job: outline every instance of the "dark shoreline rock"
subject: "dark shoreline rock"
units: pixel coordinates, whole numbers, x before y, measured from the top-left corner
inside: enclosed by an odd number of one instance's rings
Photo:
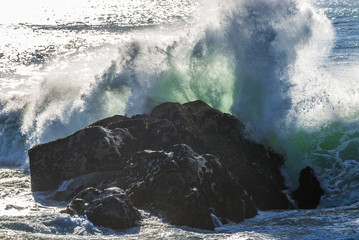
[[[116,229],[124,229],[136,226],[136,221],[141,220],[141,215],[138,210],[134,208],[130,200],[124,190],[115,187],[102,190],[90,187],[80,191],[68,205],[64,212],[73,215],[85,216],[96,225]]]
[[[120,169],[124,167],[127,159],[123,155],[129,156],[133,152],[134,144],[133,138],[129,132],[124,129],[116,129],[112,131],[101,127],[98,126],[94,127],[88,127],[81,130],[66,138],[59,139],[54,141],[36,146],[28,151],[29,156],[31,175],[32,191],[47,191],[56,189],[63,180],[67,180],[75,177],[94,172],[108,171],[112,169]]]
[[[302,209],[314,209],[319,205],[321,197],[324,193],[324,190],[322,189],[313,169],[308,166],[300,171],[299,182],[299,188],[292,192],[292,197],[296,202],[297,203],[299,208]]]
[[[217,216],[222,222],[231,221],[239,222],[256,214],[256,208],[263,210],[292,208],[291,204],[283,192],[286,188],[279,168],[284,162],[283,157],[246,138],[244,126],[237,118],[212,108],[200,100],[181,105],[177,103],[165,103],[155,107],[149,115],[139,115],[128,118],[124,116],[115,116],[101,120],[65,138],[36,146],[29,151],[32,191],[56,190],[63,181],[73,179],[66,189],[55,193],[54,198],[60,200],[70,200],[80,191],[88,187],[103,189],[110,187],[120,187],[126,191],[132,200],[135,207],[147,210],[174,224],[209,229],[214,229],[212,215]]]
[[[212,219],[211,214],[218,216],[223,223],[228,221],[239,222],[246,218],[254,217],[257,213],[256,208],[243,188],[233,180],[233,179],[223,167],[218,158],[212,155],[199,155],[186,145],[181,144],[175,145],[166,151],[145,151],[136,153],[130,161],[133,165],[130,170],[138,175],[139,179],[135,184],[131,184],[128,190],[128,193],[134,203],[138,208],[150,210],[153,213],[162,217],[171,224],[180,225],[187,225],[198,228],[207,229],[214,229],[214,225]]]

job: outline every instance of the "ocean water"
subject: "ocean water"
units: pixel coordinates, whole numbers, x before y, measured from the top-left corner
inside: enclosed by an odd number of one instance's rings
[[[41,1],[3,0],[0,10],[0,239],[7,239],[359,239],[359,127],[359,2],[355,0],[185,0],[83,0]],[[186,102],[200,99],[220,110],[234,114],[245,123],[249,137],[285,155],[286,162],[282,169],[289,188],[295,188],[300,170],[308,165],[314,168],[325,191],[317,210],[261,211],[258,216],[238,224],[231,224],[209,231],[169,225],[145,212],[146,218],[138,227],[121,232],[94,226],[84,218],[72,217],[59,213],[63,203],[45,201],[46,194],[31,194],[27,151],[31,146],[65,136],[97,120],[116,114],[132,115],[149,112],[153,106],[165,101]]]

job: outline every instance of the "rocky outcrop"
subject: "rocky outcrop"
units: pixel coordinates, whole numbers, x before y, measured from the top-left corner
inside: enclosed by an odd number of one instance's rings
[[[123,229],[136,226],[136,221],[141,219],[141,214],[133,207],[132,203],[125,192],[119,188],[109,188],[104,190],[100,190],[95,188],[86,188],[77,194],[69,204],[64,212],[73,215],[86,216],[90,221],[99,226],[107,227],[115,229]]]
[[[316,177],[314,170],[308,166],[308,167],[305,168],[301,170],[299,178],[299,188],[292,192],[292,197],[296,202],[297,203],[299,208],[304,209],[313,209],[317,207],[319,205],[321,197],[324,193],[324,191],[321,187],[319,182]]]
[[[246,218],[254,217],[257,213],[253,202],[245,191],[228,173],[222,165],[220,160],[213,155],[199,155],[190,147],[184,144],[177,144],[165,150],[147,150],[138,152],[129,159],[125,168],[121,171],[102,172],[83,175],[64,183],[60,189],[53,194],[53,199],[62,201],[74,198],[67,208],[69,213],[83,215],[83,211],[72,211],[74,203],[78,207],[78,198],[82,193],[75,196],[77,192],[90,190],[94,192],[95,187],[103,189],[117,186],[126,187],[128,194],[137,208],[145,209],[161,217],[169,223],[207,229],[213,229],[216,224],[213,220],[213,215],[218,217],[223,224],[229,221],[239,222]]]
[[[156,106],[149,115],[138,115],[131,118],[116,116],[99,121],[81,130],[66,138],[37,146],[29,150],[30,165],[33,191],[55,190],[62,184],[62,188],[53,195],[57,200],[70,200],[78,192],[88,187],[103,189],[110,187],[120,187],[128,193],[136,207],[148,210],[172,223],[202,228],[213,229],[213,215],[224,221],[239,221],[256,214],[256,207],[262,210],[273,209],[285,209],[292,206],[287,198],[282,192],[285,188],[284,181],[279,169],[284,162],[281,156],[246,138],[243,124],[233,116],[221,112],[200,101],[196,101],[187,104],[167,103]]]
[[[211,213],[217,216],[224,222],[230,221],[239,222],[246,218],[252,217],[257,214],[256,208],[243,188],[238,184],[234,180],[224,168],[218,158],[212,155],[199,155],[186,145],[180,144],[172,147],[165,151],[143,151],[135,154],[130,161],[129,171],[138,178],[136,182],[130,185],[128,191],[129,195],[136,206],[143,209],[147,209],[156,214],[162,217],[172,224],[181,225],[188,225],[192,227],[208,229],[214,229]]]
[[[245,127],[238,119],[228,114],[222,113],[215,109],[200,101],[197,101],[183,105],[170,103],[165,103],[154,108],[150,115],[151,117],[164,120],[169,121],[173,124],[178,136],[175,140],[186,144],[190,146],[197,152],[201,154],[209,153],[218,157],[234,179],[244,187],[253,198],[256,206],[262,210],[289,208],[291,205],[283,192],[285,188],[284,181],[279,169],[284,162],[282,157],[261,145],[251,141],[245,135]],[[170,136],[165,136],[164,142],[168,139],[174,139]]]
[[[39,145],[29,150],[29,154],[31,174],[32,191],[44,191],[56,189],[62,181],[93,172],[99,172],[114,169],[120,169],[124,167],[127,159],[125,156],[129,156],[135,151],[136,147],[134,146],[135,142],[132,135],[125,128],[111,130],[97,126],[83,129],[66,138]]]

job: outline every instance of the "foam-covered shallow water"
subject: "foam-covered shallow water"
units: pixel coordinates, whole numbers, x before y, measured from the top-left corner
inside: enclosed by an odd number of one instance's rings
[[[358,223],[359,225],[359,204],[355,203],[344,207],[329,208],[313,210],[272,211],[260,212],[255,218],[247,220],[239,224],[229,224],[211,231],[201,230],[178,226],[172,226],[145,212],[142,213],[145,217],[140,226],[122,231],[117,231],[95,226],[85,218],[75,217],[59,213],[64,204],[60,202],[42,205],[46,202],[46,194],[40,193],[35,195],[36,203],[30,191],[30,178],[27,170],[5,169],[0,172],[1,207],[0,216],[0,239],[7,239],[214,239],[286,239],[290,240],[297,239],[359,239]]]
[[[1,237],[14,238],[110,238],[146,239],[150,238],[197,239],[356,239],[358,223],[357,205],[359,180],[357,173],[359,169],[359,84],[359,3],[354,0],[308,0],[144,1],[81,0],[77,1],[15,1],[3,2],[0,11],[0,133],[0,182],[1,190],[0,205]],[[212,232],[170,226],[153,217],[146,219],[140,227],[122,233],[94,227],[86,220],[58,214],[60,203],[50,208],[38,195],[35,202],[30,188],[27,151],[31,146],[65,136],[97,120],[116,114],[130,115],[149,112],[152,107],[164,101],[183,102],[200,99],[223,111],[232,113],[245,123],[250,137],[283,154],[287,159],[283,171],[290,189],[296,186],[299,171],[308,165],[314,168],[325,192],[318,210],[270,212],[261,212],[259,216],[238,225],[229,225]]]

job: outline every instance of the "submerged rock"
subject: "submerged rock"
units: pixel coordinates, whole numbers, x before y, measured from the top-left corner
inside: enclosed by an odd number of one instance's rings
[[[321,197],[324,193],[324,191],[321,187],[319,182],[316,177],[315,174],[314,170],[308,166],[308,167],[305,168],[301,170],[299,178],[299,188],[292,192],[292,197],[297,203],[299,208],[304,209],[313,209],[317,207],[319,205]]]
[[[119,188],[109,188],[104,190],[100,190],[95,188],[87,188],[78,193],[68,205],[65,212],[71,215],[87,216],[88,219],[96,225],[116,229],[123,229],[136,226],[136,221],[141,219],[141,216],[137,209],[133,207],[132,203],[125,192]]]
[[[136,207],[145,209],[165,218],[170,223],[202,228],[214,229],[213,215],[225,222],[229,220],[237,222],[256,214],[256,207],[262,210],[273,209],[285,209],[292,206],[282,191],[286,188],[279,168],[284,163],[281,156],[250,140],[245,136],[243,124],[236,118],[212,108],[200,100],[182,105],[177,103],[166,103],[156,106],[149,115],[139,115],[129,118],[122,116],[115,116],[101,120],[65,138],[37,146],[29,150],[32,187],[32,191],[55,190],[62,184],[62,188],[53,195],[56,200],[69,200],[80,191],[88,187],[103,189],[110,187],[119,187],[126,190]]]

